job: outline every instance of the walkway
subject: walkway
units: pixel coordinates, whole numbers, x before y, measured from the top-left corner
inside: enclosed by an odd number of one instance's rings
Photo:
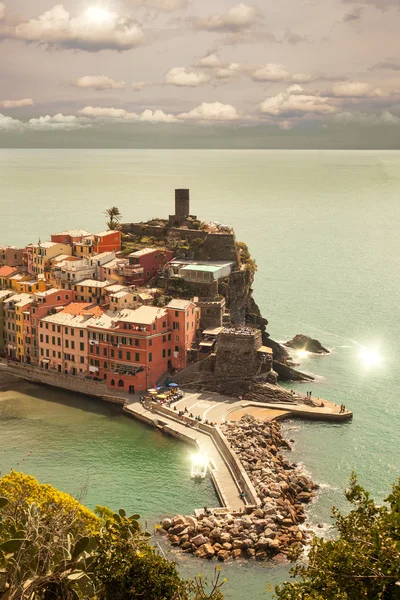
[[[208,457],[212,464],[211,474],[223,504],[232,511],[244,509],[245,503],[239,498],[240,490],[230,470],[211,437],[197,429],[193,429],[163,415],[161,415],[145,408],[137,401],[125,406],[124,411],[155,426],[159,426],[165,423],[168,429],[172,431],[177,437],[186,441],[191,441],[203,455]],[[190,477],[189,472],[186,476]]]

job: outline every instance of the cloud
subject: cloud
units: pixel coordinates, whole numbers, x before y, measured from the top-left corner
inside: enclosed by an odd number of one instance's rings
[[[41,130],[48,131],[70,131],[79,129],[92,127],[92,124],[87,122],[87,120],[71,115],[64,115],[60,113],[53,116],[48,115],[30,119],[29,121],[23,121],[0,114],[0,131],[16,131],[20,132],[29,131],[37,131]]]
[[[373,88],[373,86],[367,83],[360,82],[354,81],[341,81],[333,84],[331,89],[333,97],[344,98],[351,98],[374,97],[382,95],[381,91]]]
[[[30,106],[34,105],[34,103],[33,99],[29,98],[30,99],[12,100],[6,100],[0,101],[0,107],[3,108],[17,108]]]
[[[130,17],[123,17],[115,13],[102,8],[92,7],[85,12],[76,17],[72,17],[62,4],[55,6],[38,17],[15,25],[0,25],[0,38],[15,39],[40,45],[44,45],[48,48],[69,49],[76,49],[91,52],[97,52],[105,49],[121,51],[129,50],[144,43],[145,37],[140,25]]]
[[[338,122],[346,124],[349,123],[359,123],[365,125],[389,125],[400,126],[400,119],[398,116],[394,115],[388,111],[383,111],[380,115],[364,113],[360,112],[342,112],[335,115],[334,120]]]
[[[81,77],[75,81],[73,85],[76,87],[83,89],[108,90],[109,89],[123,89],[126,85],[125,81],[120,81],[118,82],[106,76],[96,75],[98,76],[85,76]]]
[[[400,71],[400,61],[396,61],[395,59],[387,59],[383,61],[378,63],[377,63],[368,69],[371,71],[378,70],[385,70]]]
[[[179,118],[183,120],[204,121],[217,121],[221,122],[226,121],[234,121],[239,119],[239,115],[237,112],[236,108],[229,104],[224,104],[219,102],[207,103],[205,102],[200,105],[189,112],[178,115]]]
[[[155,123],[171,123],[180,121],[174,115],[165,113],[161,110],[157,110],[153,111],[149,109],[147,109],[141,113],[140,117],[140,121]]]
[[[251,30],[253,31],[242,31],[232,32],[228,35],[221,39],[219,42],[222,46],[225,45],[232,45],[249,44],[253,45],[259,43],[265,43],[269,42],[276,43],[280,43],[280,40],[277,39],[275,35],[268,31],[263,31],[261,30],[257,31]]]
[[[37,118],[33,118],[29,120],[27,125],[30,129],[41,130],[58,130],[69,131],[77,129],[87,128],[92,126],[91,124],[73,115],[67,115],[65,116],[61,113],[51,116],[48,115]]]
[[[300,44],[298,43],[310,42],[309,38],[300,34],[294,32],[288,29],[287,29],[284,34],[282,40],[282,42],[286,42],[293,45]]]
[[[119,109],[111,107],[100,107],[86,106],[77,113],[85,117],[94,118],[114,119],[129,120],[138,120],[140,116],[135,113],[130,113],[123,109]]]
[[[167,72],[165,76],[165,82],[168,84],[183,87],[196,87],[200,85],[208,83],[211,79],[210,76],[203,72],[195,72],[183,67],[174,67]]]
[[[2,2],[0,2],[0,21],[4,20],[6,13],[6,7],[4,3]]]
[[[219,69],[216,71],[215,76],[217,79],[226,80],[226,81],[230,80],[238,74],[240,73],[241,69],[241,65],[238,63],[230,63],[230,64],[224,67]]]
[[[294,83],[300,83],[298,84],[305,83],[309,83],[316,80],[319,77],[310,73],[296,73],[291,76],[291,81]]]
[[[359,4],[367,6],[374,6],[378,9],[383,11],[390,7],[394,7],[399,8],[399,0],[342,0],[346,4]]]
[[[275,63],[268,63],[263,66],[256,69],[251,75],[253,81],[262,82],[275,82],[286,81],[290,78],[290,74],[283,65]]]
[[[158,109],[153,111],[149,109],[144,110],[140,115],[134,112],[129,112],[125,110],[112,107],[99,107],[87,106],[79,111],[79,115],[89,118],[94,119],[116,121],[138,121],[156,123],[168,123],[177,122],[178,120],[174,115],[165,113],[164,111]]]
[[[130,87],[135,91],[141,91],[147,84],[148,86],[148,82],[144,81],[136,81],[138,82],[133,82]]]
[[[22,129],[23,128],[23,124],[20,120],[16,119],[13,118],[0,113],[0,131],[17,131]]]
[[[216,52],[212,52],[201,58],[197,60],[195,64],[197,67],[208,68],[221,68],[225,65],[224,64],[220,59],[217,53]]]
[[[263,102],[259,106],[261,113],[273,116],[293,116],[316,115],[327,115],[335,113],[337,109],[330,98],[307,94],[303,93],[302,87],[298,85],[292,85],[287,90],[276,95],[268,98]]]
[[[343,22],[352,23],[354,23],[360,21],[363,13],[363,8],[359,7],[345,14],[343,18]]]
[[[196,28],[209,31],[237,32],[248,29],[256,23],[259,15],[258,10],[254,7],[244,3],[240,3],[230,8],[227,12],[215,15],[205,18],[198,18],[193,21]]]
[[[188,0],[131,0],[130,3],[133,6],[148,7],[157,10],[161,12],[173,12],[185,8],[188,4]]]

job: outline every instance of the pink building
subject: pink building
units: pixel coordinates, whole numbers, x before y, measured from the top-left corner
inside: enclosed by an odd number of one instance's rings
[[[195,304],[191,301],[176,299],[170,302],[167,306],[169,328],[172,332],[172,355],[171,364],[172,368],[179,369],[186,368],[188,361],[188,351],[191,347],[194,341],[198,327],[199,316],[199,312]]]
[[[40,366],[73,375],[86,376],[88,372],[88,341],[87,328],[94,317],[102,314],[102,308],[85,303],[78,303],[74,302],[54,314],[45,317],[39,321],[39,356]]]
[[[57,308],[68,305],[74,300],[74,291],[54,289],[51,289],[44,292],[36,292],[33,296],[33,302],[23,313],[24,320],[23,327],[24,361],[30,364],[39,364],[40,355],[39,348],[39,322],[42,318],[53,314]]]
[[[75,230],[67,230],[51,235],[51,241],[54,242],[64,244],[71,245],[76,242],[81,242],[82,238],[90,235],[90,233],[83,229],[77,229]]]

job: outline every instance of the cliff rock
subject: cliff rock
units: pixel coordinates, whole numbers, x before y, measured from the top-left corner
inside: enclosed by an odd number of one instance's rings
[[[290,348],[298,350],[304,350],[311,353],[322,354],[328,354],[329,352],[318,340],[302,334],[298,334],[291,340],[286,342],[285,345]]]

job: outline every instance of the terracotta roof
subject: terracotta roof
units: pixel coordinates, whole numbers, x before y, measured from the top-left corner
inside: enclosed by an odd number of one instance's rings
[[[15,267],[13,267],[7,266],[6,265],[0,268],[0,277],[7,277],[14,273],[15,273],[19,270]]]
[[[104,311],[100,306],[93,304],[81,302],[73,302],[68,305],[64,307],[62,312],[69,314],[76,315],[82,315],[80,316],[89,315],[97,317],[102,315]]]

